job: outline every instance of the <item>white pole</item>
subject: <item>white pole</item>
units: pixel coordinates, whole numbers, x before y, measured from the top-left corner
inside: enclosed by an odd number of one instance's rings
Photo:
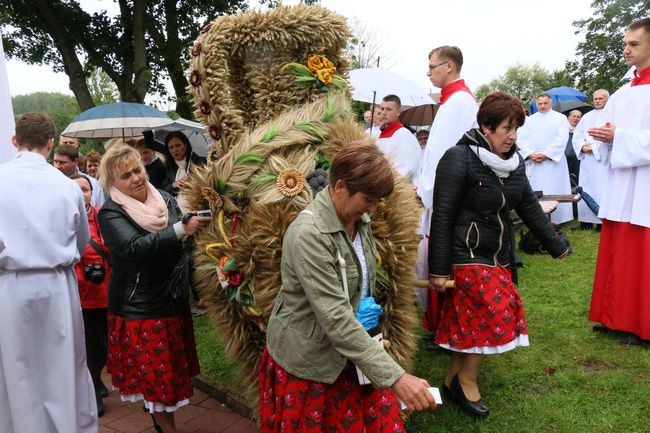
[[[15,156],[16,150],[11,141],[11,139],[15,132],[15,124],[7,73],[5,57],[2,44],[2,36],[0,32],[0,163],[10,160]]]

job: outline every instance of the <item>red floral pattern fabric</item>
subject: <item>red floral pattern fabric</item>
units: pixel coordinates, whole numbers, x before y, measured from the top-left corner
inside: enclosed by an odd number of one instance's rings
[[[108,356],[107,369],[112,378],[112,383],[119,391],[121,395],[132,395],[141,393],[146,401],[172,406],[192,396],[193,392],[191,377],[200,373],[194,338],[192,319],[188,308],[187,312],[171,317],[152,319],[128,319],[108,312]]]
[[[522,334],[527,334],[525,315],[521,297],[512,281],[510,269],[502,267],[490,267],[478,265],[456,265],[451,267],[456,286],[446,291],[443,304],[441,321],[436,336],[436,342],[462,350],[476,347],[499,346],[509,343]]]
[[[286,371],[274,361],[265,348],[260,362],[259,375],[260,410],[261,431],[267,433],[335,433],[344,432],[367,433],[383,433],[406,432],[399,414],[398,400],[391,390],[377,390],[369,385],[363,386],[359,385],[354,370],[346,368],[332,385],[298,378]]]

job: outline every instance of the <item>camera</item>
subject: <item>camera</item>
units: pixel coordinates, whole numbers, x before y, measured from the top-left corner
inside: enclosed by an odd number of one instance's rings
[[[85,280],[90,281],[95,284],[99,284],[104,280],[105,276],[105,269],[101,263],[96,262],[92,264],[84,266],[84,276]]]

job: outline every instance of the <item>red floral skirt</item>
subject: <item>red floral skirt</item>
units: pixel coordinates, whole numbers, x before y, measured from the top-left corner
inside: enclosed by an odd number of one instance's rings
[[[113,386],[119,389],[120,396],[141,396],[146,402],[156,403],[156,407],[164,406],[168,411],[182,401],[192,396],[193,392],[191,377],[200,373],[195,344],[192,319],[188,307],[187,311],[176,316],[153,319],[128,319],[108,312],[108,355],[107,370],[111,374]]]
[[[650,228],[628,223],[603,220],[589,317],[591,321],[599,322],[614,330],[630,332],[645,340],[650,340]]]
[[[521,346],[528,346],[528,340],[525,316],[522,300],[512,280],[510,270],[503,267],[492,267],[477,265],[456,265],[451,267],[456,286],[452,289],[447,289],[443,303],[442,315],[436,335],[436,343],[451,350],[482,354],[499,353]]]
[[[265,348],[261,358],[259,373],[260,411],[261,431],[267,433],[316,433],[345,432],[382,433],[405,432],[399,412],[398,400],[391,390],[377,390],[370,385],[359,386],[354,369],[346,368],[332,385],[298,378],[289,373],[276,363]]]

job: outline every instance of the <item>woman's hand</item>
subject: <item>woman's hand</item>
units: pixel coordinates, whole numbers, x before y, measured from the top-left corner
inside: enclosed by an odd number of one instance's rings
[[[406,404],[408,410],[412,411],[414,410],[419,411],[429,408],[435,411],[436,403],[434,398],[428,391],[429,385],[427,381],[412,375],[405,373],[392,385],[392,388],[399,399]]]
[[[210,217],[205,217],[192,215],[186,223],[183,224],[183,227],[187,235],[193,235],[199,230],[203,228],[208,226],[213,219]]]
[[[185,176],[173,182],[172,187],[177,189],[181,189],[187,187],[188,185],[189,180],[189,176]]]
[[[431,290],[435,290],[439,292],[445,292],[446,288],[445,286],[448,280],[448,277],[441,277],[430,275],[429,278],[429,289]]]

